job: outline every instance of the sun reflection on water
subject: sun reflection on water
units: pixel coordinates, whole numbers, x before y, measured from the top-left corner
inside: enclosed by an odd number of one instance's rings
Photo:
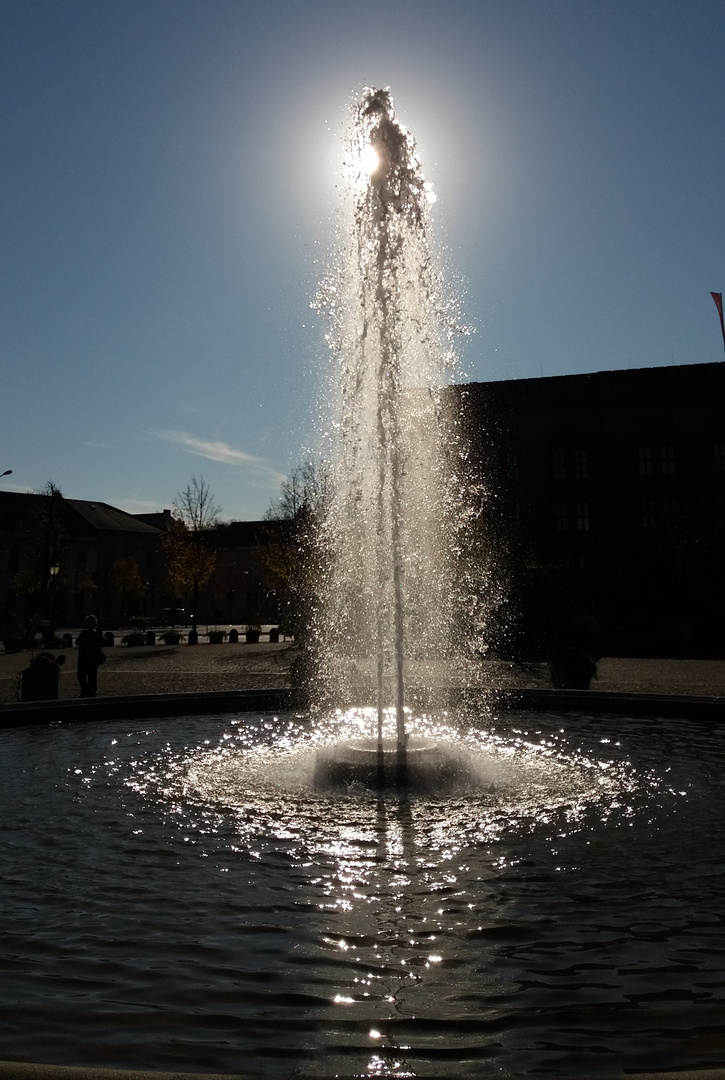
[[[227,721],[219,732],[179,751],[136,757],[124,782],[147,800],[152,798],[188,844],[225,874],[235,858],[263,866],[291,911],[306,912],[305,921],[319,929],[296,948],[327,971],[329,1009],[359,1018],[341,1041],[354,1040],[358,1022],[375,1021],[367,1036],[380,1045],[367,1067],[369,1075],[410,1076],[401,1039],[388,1034],[380,1016],[411,1016],[420,992],[427,1003],[447,998],[472,941],[489,933],[497,879],[514,875],[525,881],[530,874],[524,849],[511,848],[510,840],[528,836],[566,876],[578,872],[565,858],[569,840],[611,820],[616,829],[637,818],[643,793],[660,785],[662,780],[635,767],[615,741],[572,738],[571,730],[518,722],[507,730],[467,717],[458,722],[449,714],[409,716],[410,740],[433,743],[461,762],[460,778],[444,795],[417,791],[404,798],[357,782],[332,790],[315,782],[318,752],[368,737],[377,717],[373,710],[356,709],[326,717],[294,715],[260,717],[253,721]],[[394,716],[388,715],[386,737],[394,730]],[[506,906],[493,914],[511,920]],[[116,768],[110,755],[103,768]]]

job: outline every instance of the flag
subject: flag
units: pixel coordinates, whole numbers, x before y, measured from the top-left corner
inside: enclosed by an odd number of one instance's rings
[[[721,325],[721,329],[723,337],[723,343],[725,348],[725,323],[723,317],[723,297],[722,293],[711,292],[711,295],[714,301],[718,311]]]

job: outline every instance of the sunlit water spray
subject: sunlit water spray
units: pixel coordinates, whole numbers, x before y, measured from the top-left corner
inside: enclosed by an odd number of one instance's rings
[[[457,601],[451,573],[453,482],[446,454],[452,436],[443,419],[440,395],[451,362],[450,321],[430,247],[428,214],[433,192],[424,179],[413,138],[397,120],[389,90],[369,90],[357,106],[348,149],[352,213],[342,250],[340,270],[322,290],[333,321],[331,339],[337,363],[333,379],[332,497],[322,532],[324,569],[317,639],[320,661],[318,695],[339,705],[366,697],[376,703],[378,746],[382,745],[386,708],[394,709],[398,770],[407,769],[406,708],[410,686],[430,695],[456,639],[452,624]]]

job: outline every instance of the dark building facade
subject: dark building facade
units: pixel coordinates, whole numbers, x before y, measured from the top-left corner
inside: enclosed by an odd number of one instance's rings
[[[214,572],[200,590],[198,620],[210,624],[229,623],[278,623],[285,613],[284,584],[270,567],[267,555],[271,540],[280,532],[280,524],[273,521],[258,520],[221,523],[208,532],[208,542],[215,555]],[[154,526],[161,532],[169,528],[173,517],[169,509],[159,513],[136,515],[137,519]],[[190,597],[178,595],[174,601],[190,615]]]
[[[160,530],[109,504],[30,493],[0,492],[0,624],[18,623],[23,630],[39,620],[51,620],[57,624],[80,625],[87,612],[100,612],[106,625],[121,621],[129,615],[153,610],[163,576],[158,541]]]
[[[222,524],[211,535],[216,557],[215,569],[207,587],[207,603],[215,616],[220,612],[223,620],[238,623],[278,623],[286,619],[286,595],[284,583],[270,567],[267,554],[272,538],[280,531],[278,523],[260,520]]]
[[[725,654],[725,363],[715,363],[462,385],[448,388],[443,395],[484,475],[494,539],[506,557],[500,561],[513,599],[511,619],[525,649],[544,649],[578,635],[598,638],[595,645],[612,653],[719,656]],[[52,611],[56,622],[78,625],[86,611],[100,611],[107,624],[135,614],[158,618],[164,604],[188,602],[169,597],[159,539],[171,519],[169,510],[157,515],[131,515],[101,502],[61,499],[66,553],[54,578],[50,569],[58,560],[48,544],[35,595],[24,594],[13,584],[33,546],[38,502],[48,496],[0,492],[0,618],[16,617],[25,624]],[[286,621],[289,599],[287,522],[255,522],[222,524],[209,535],[217,556],[215,572],[200,594],[199,620],[211,622]]]
[[[719,653],[724,647],[725,558],[725,364],[714,363],[475,384],[450,388],[454,408],[483,465],[490,487],[518,538],[522,555],[521,576],[538,580],[539,602],[550,605],[551,636],[561,637],[579,627],[600,627],[606,645],[623,651]]]

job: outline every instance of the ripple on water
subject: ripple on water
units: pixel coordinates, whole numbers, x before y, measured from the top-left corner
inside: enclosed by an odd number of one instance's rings
[[[191,718],[145,725],[116,723],[3,733],[3,932],[0,942],[0,1055],[68,1064],[275,1073],[318,1068],[383,1075],[464,1075],[548,1069],[563,1072],[721,1065],[724,1058],[725,951],[722,935],[725,877],[721,866],[723,736],[694,724],[546,717],[454,721],[449,717],[420,717],[411,725],[417,738],[434,739],[461,760],[460,786],[401,799],[356,783],[335,791],[314,786],[318,750],[369,731],[370,715],[362,711],[318,722],[305,717]]]

